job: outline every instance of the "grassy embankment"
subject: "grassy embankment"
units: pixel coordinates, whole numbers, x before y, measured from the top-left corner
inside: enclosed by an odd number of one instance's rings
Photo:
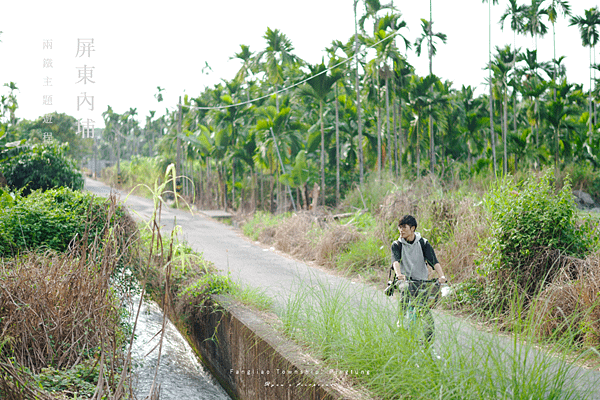
[[[496,183],[471,182],[449,188],[429,179],[411,183],[395,183],[390,180],[370,181],[363,190],[352,193],[336,213],[362,209],[349,218],[328,222],[314,214],[303,213],[274,216],[258,213],[243,228],[246,234],[305,260],[311,260],[355,277],[359,276],[383,289],[389,264],[389,243],[398,236],[395,228],[400,215],[411,213],[419,220],[419,231],[432,242],[455,290],[445,307],[484,323],[493,333],[510,332],[514,342],[498,346],[497,334],[466,342],[452,333],[445,338],[443,355],[448,361],[442,364],[422,353],[408,334],[396,332],[389,310],[375,307],[367,295],[358,308],[343,307],[350,302],[342,293],[316,289],[300,291],[282,316],[285,332],[310,348],[331,366],[343,369],[375,371],[373,375],[356,378],[381,398],[396,398],[401,392],[409,398],[553,398],[585,398],[583,394],[573,392],[568,384],[575,378],[567,374],[566,356],[581,359],[597,352],[600,341],[600,254],[598,250],[598,219],[577,211],[571,197],[571,186],[561,179],[557,185],[548,173],[527,180],[513,177]],[[533,343],[546,345],[561,356],[556,360],[536,354]],[[415,357],[419,358],[420,369],[414,369]],[[527,357],[538,357],[529,365]],[[579,188],[581,179],[572,186]]]

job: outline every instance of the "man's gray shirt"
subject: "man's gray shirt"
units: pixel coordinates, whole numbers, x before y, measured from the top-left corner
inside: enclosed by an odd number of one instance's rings
[[[415,280],[428,280],[428,272],[427,263],[432,267],[438,263],[434,250],[428,241],[424,238],[422,238],[419,232],[415,232],[415,237],[414,242],[410,243],[404,239],[400,238],[392,243],[392,263],[397,260],[400,264],[400,272],[408,278]]]

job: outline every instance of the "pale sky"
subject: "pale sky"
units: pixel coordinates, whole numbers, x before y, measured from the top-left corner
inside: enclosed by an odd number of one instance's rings
[[[228,59],[245,43],[254,52],[265,49],[264,34],[268,27],[281,30],[293,43],[296,55],[311,63],[319,63],[333,40],[347,41],[354,33],[353,0],[312,0],[296,1],[264,0],[196,1],[174,0],[163,2],[132,0],[77,1],[59,0],[13,1],[3,0],[0,16],[0,83],[15,82],[19,88],[17,117],[33,119],[54,111],[64,112],[77,118],[95,120],[95,127],[104,127],[102,113],[110,106],[119,114],[136,107],[142,127],[150,110],[156,110],[158,115],[164,114],[165,108],[175,109],[180,94],[194,96],[223,79],[231,79],[240,66],[240,62]],[[434,31],[448,34],[448,44],[440,44],[433,65],[434,73],[444,80],[452,80],[457,90],[463,85],[477,86],[477,94],[487,90],[484,84],[488,54],[488,5],[478,0],[433,0]],[[589,51],[582,46],[579,31],[561,18],[557,26],[557,55],[567,55],[565,63],[570,81],[589,87]],[[420,19],[429,17],[429,1],[394,0],[409,27],[402,32],[412,43],[421,32]],[[501,4],[492,8],[492,40],[494,47],[513,43],[513,35],[507,23],[503,33],[497,23],[509,1],[501,0]],[[539,59],[545,61],[553,59],[551,28],[549,34],[538,40]],[[410,49],[407,57],[421,75],[429,73],[425,50],[420,58]],[[573,14],[580,15],[597,4],[596,0],[571,0]],[[76,56],[78,39],[93,39],[95,51],[80,57]],[[77,110],[78,98],[83,92],[94,101],[94,111],[85,103]],[[77,83],[83,66],[92,71],[91,81]],[[533,40],[529,37],[517,36],[517,46],[533,48]],[[157,85],[165,88],[164,101],[159,104],[154,97]],[[52,48],[44,48],[44,40],[52,39]],[[44,95],[52,97],[52,104],[44,105]],[[206,62],[213,72],[201,73]],[[44,67],[44,60],[51,60],[52,68]],[[364,13],[364,6],[359,6],[359,14]],[[5,94],[9,91],[2,87],[0,93]]]

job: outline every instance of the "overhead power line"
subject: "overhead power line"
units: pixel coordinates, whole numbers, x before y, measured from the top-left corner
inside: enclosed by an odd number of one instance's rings
[[[351,58],[347,58],[340,62],[312,76],[294,84],[260,97],[242,102],[234,104],[218,106],[205,107],[201,107],[183,104],[180,106],[185,107],[190,109],[201,110],[209,110],[224,109],[233,107],[237,107],[256,102],[269,97],[275,94],[283,93],[300,85],[320,75],[328,72],[336,68],[341,65],[346,63],[350,61],[356,57],[358,57],[358,53]],[[368,49],[374,47],[384,41],[388,40],[392,38],[398,34],[398,32],[393,32],[391,35],[367,47]]]

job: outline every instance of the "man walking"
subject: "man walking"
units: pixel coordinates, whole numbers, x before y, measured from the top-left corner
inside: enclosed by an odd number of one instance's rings
[[[439,284],[447,281],[441,266],[430,243],[416,231],[417,225],[416,219],[410,215],[405,215],[399,220],[398,227],[400,235],[399,239],[393,242],[391,247],[392,253],[392,266],[399,281],[408,281],[408,293],[402,304],[401,313],[406,308],[410,319],[415,318],[418,310],[424,324],[425,337],[429,345],[433,342],[434,324],[427,295],[426,288],[429,272],[428,266],[436,271]],[[398,320],[398,326],[402,323]]]

